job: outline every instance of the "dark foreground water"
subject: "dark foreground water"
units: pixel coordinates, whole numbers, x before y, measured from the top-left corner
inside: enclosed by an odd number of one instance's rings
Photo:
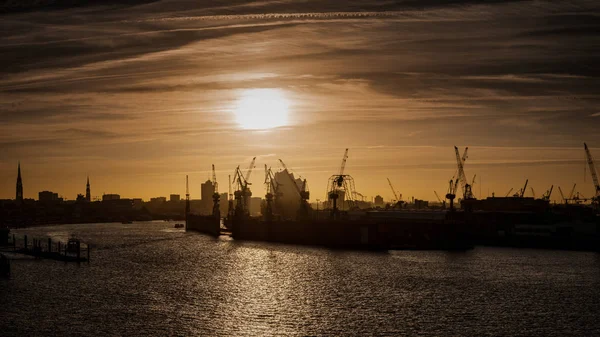
[[[13,277],[9,280],[0,279],[0,336],[67,335],[253,335],[375,335],[466,336],[600,336],[600,255],[593,253],[518,249],[480,248],[464,253],[425,251],[393,251],[386,253],[339,251],[317,248],[234,241],[227,238],[216,239],[172,228],[173,223],[156,222],[150,223],[71,225],[19,230],[30,235],[47,235],[65,242],[71,233],[94,245],[91,264],[78,265],[46,260],[40,261],[24,258],[13,260]]]

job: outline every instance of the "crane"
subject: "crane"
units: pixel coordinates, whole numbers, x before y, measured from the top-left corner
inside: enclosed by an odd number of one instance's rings
[[[235,210],[234,206],[234,202],[232,190],[231,175],[229,175],[228,178],[229,182],[228,199],[228,211],[227,220],[226,224],[230,224],[228,223],[233,219]]]
[[[507,193],[505,197],[509,197],[510,193],[514,190],[513,189],[512,187]]]
[[[248,181],[250,180],[250,176],[254,167],[256,159],[256,157],[255,156],[252,160],[250,165],[247,171],[245,178],[246,181]]]
[[[342,176],[343,176],[346,164],[348,157],[348,153],[349,149],[347,147],[346,149],[343,158],[341,166],[339,175]]]
[[[528,180],[527,178],[524,186],[524,187],[518,191],[515,195],[517,197],[523,198],[526,190],[526,188],[528,184]]]
[[[234,180],[237,186],[237,189],[234,194],[236,200],[235,215],[238,216],[245,216],[249,215],[249,203],[252,193],[247,186],[251,184],[245,179],[238,165],[235,171]],[[253,161],[254,164],[254,158]]]
[[[561,199],[566,203],[568,202],[564,195],[562,190],[560,186],[558,186],[559,191],[561,196]]]
[[[449,182],[449,187],[447,195],[446,193],[446,198],[450,200],[450,210],[452,211],[454,210],[453,201],[455,199],[456,195],[456,190],[459,182],[459,178],[458,178],[455,180],[451,179]]]
[[[545,200],[549,201],[553,190],[553,185],[551,185],[550,189],[543,194],[541,198],[543,200]]]
[[[392,191],[396,201],[395,205],[401,206],[400,205],[402,204],[401,198],[402,200],[402,194],[398,195],[395,190],[389,178],[387,178],[389,185]]]
[[[575,192],[576,184],[576,182],[573,186],[571,191],[568,197],[568,199],[572,199]]]
[[[220,219],[220,196],[218,192],[218,185],[216,177],[215,165],[213,163],[212,165],[212,183],[214,187],[214,191],[212,196],[213,202],[213,208],[212,213],[213,217]]]
[[[187,223],[188,215],[190,212],[190,197],[188,179],[188,175],[186,175],[186,207],[185,211],[186,223],[186,229],[187,227]]]
[[[268,168],[266,164],[264,165],[265,171],[265,182],[264,182],[266,186],[267,192],[265,196],[266,204],[266,208],[264,213],[265,220],[269,221],[272,220],[273,214],[273,202],[274,194],[279,187],[275,185],[276,181],[274,178],[271,168]]]
[[[300,197],[300,207],[298,213],[298,219],[306,218],[308,215],[310,206],[309,206],[308,202],[310,195],[307,184],[307,180],[303,179],[302,185],[300,188],[294,180],[292,174],[291,176],[290,171],[285,164],[280,158],[279,160],[291,182],[293,186],[294,186]],[[345,165],[345,160],[347,157],[347,150],[344,159],[343,165]],[[342,169],[343,172],[343,166]]]
[[[595,190],[595,195],[592,199],[597,203],[600,203],[600,184],[597,176],[597,172],[590,152],[588,147],[586,143],[584,143],[584,147],[587,161],[592,178]]]
[[[530,187],[530,189],[532,193],[533,198],[536,198],[535,192],[533,188],[534,187]]]
[[[339,174],[331,176],[328,183],[328,192],[327,196],[331,206],[331,214],[333,218],[337,217],[339,213],[337,202],[341,195],[343,195],[350,208],[355,208],[356,206],[353,199],[355,194],[354,181],[350,175],[344,173],[346,164],[348,157],[348,150],[346,148],[339,171]]]
[[[460,182],[463,193],[463,196],[466,191],[467,180],[464,171],[464,162],[460,155],[458,148],[458,147],[454,146],[458,169],[458,175],[457,173],[458,181]],[[466,153],[468,149],[469,148],[467,148],[464,153],[463,157],[466,159]]]
[[[437,191],[434,190],[434,193],[437,199],[440,203],[440,204],[443,203],[437,192]]]
[[[434,194],[435,194],[443,209],[445,209],[446,203],[446,201],[441,199],[437,192],[437,191],[434,190]]]

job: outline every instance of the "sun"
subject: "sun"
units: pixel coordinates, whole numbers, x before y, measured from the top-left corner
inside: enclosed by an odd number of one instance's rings
[[[234,109],[235,118],[240,127],[244,129],[257,130],[270,129],[286,125],[288,124],[288,110],[289,103],[281,89],[249,89],[243,91]]]

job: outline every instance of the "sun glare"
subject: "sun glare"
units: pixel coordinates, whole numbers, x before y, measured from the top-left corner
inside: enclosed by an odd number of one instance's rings
[[[269,129],[287,125],[288,121],[288,102],[281,90],[277,89],[250,89],[244,91],[238,101],[234,111],[237,123],[244,129],[260,130],[261,129]]]

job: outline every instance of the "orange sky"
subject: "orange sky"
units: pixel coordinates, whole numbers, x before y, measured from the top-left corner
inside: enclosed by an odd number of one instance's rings
[[[139,1],[133,6],[110,5],[8,13],[2,15],[0,101],[0,198],[14,198],[17,161],[21,160],[25,197],[36,198],[40,190],[51,190],[71,199],[85,191],[86,175],[90,175],[93,196],[111,193],[145,198],[185,192],[185,174],[190,176],[192,198],[199,198],[201,182],[208,178],[210,165],[215,163],[222,191],[237,164],[246,168],[253,156],[258,156],[253,182],[254,196],[263,194],[264,163],[276,167],[279,157],[294,171],[308,179],[312,200],[325,198],[327,178],[338,170],[345,147],[351,149],[346,172],[354,176],[358,192],[371,197],[377,194],[392,198],[386,176],[404,196],[435,200],[434,189],[442,196],[456,168],[453,145],[471,148],[465,168],[469,180],[475,174],[483,179],[474,186],[476,196],[519,189],[527,178],[539,196],[553,183],[567,192],[577,182],[577,190],[589,197],[594,192],[588,171],[584,181],[583,141],[587,142],[596,158],[600,158],[599,74],[597,66],[599,3],[586,1],[568,3],[513,2],[482,5],[467,0],[448,7],[433,1],[423,1],[418,7],[377,1],[231,2],[219,6],[172,0],[147,3]],[[246,89],[268,88],[282,92],[290,106],[287,125],[267,130],[247,130],[236,122],[235,106]]]

